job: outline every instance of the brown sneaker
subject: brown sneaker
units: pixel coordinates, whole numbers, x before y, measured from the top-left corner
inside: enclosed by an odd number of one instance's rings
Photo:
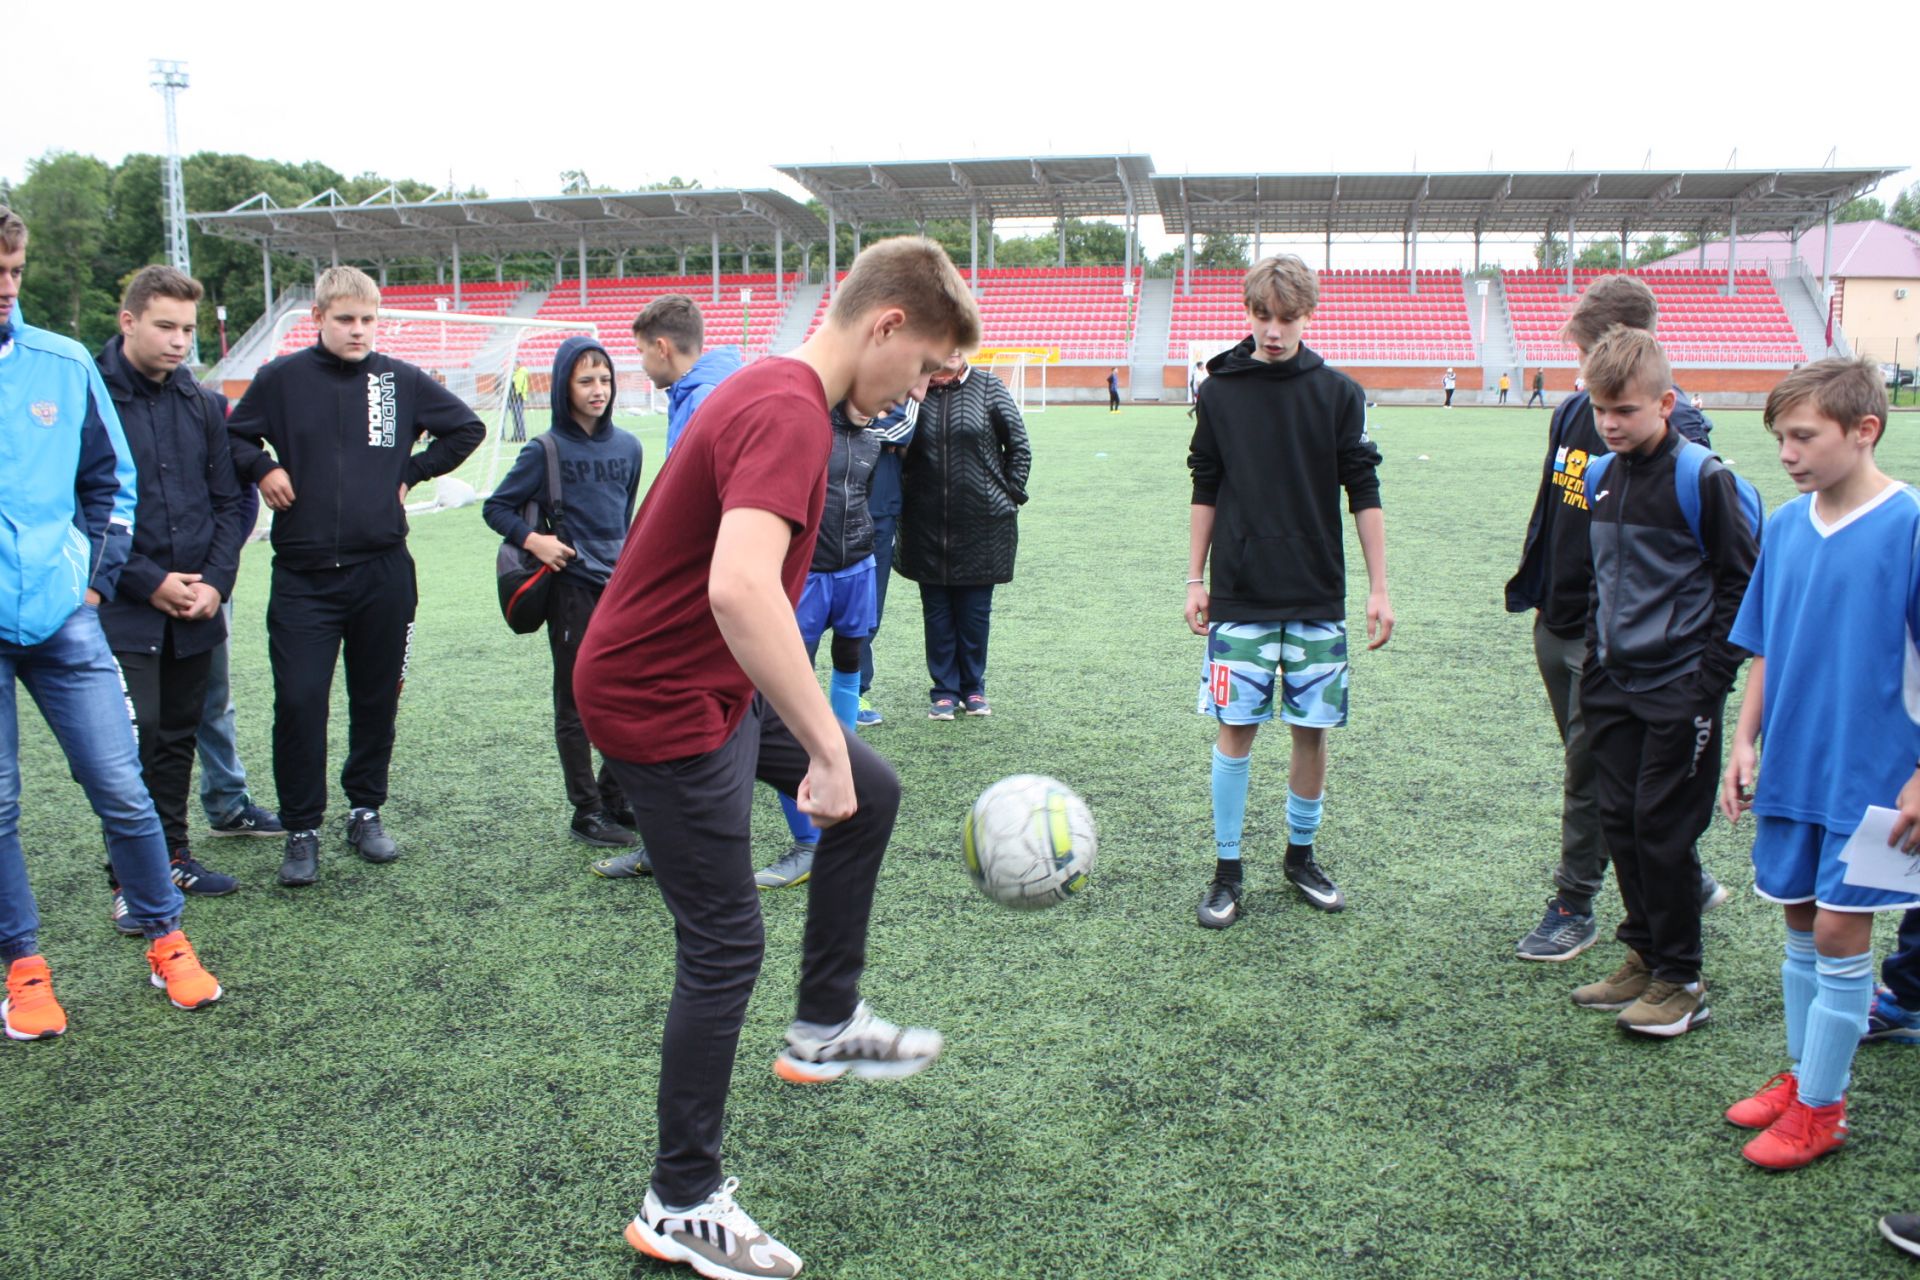
[[[1711,1014],[1706,1002],[1706,985],[1703,979],[1693,985],[1698,990],[1690,990],[1688,985],[1655,979],[1648,983],[1644,992],[1617,1017],[1617,1025],[1623,1030],[1645,1035],[1667,1038],[1678,1036],[1710,1019]]]
[[[1639,999],[1652,980],[1651,971],[1636,951],[1629,949],[1621,966],[1609,978],[1575,988],[1571,996],[1573,1002],[1583,1007],[1604,1010],[1624,1009]]]

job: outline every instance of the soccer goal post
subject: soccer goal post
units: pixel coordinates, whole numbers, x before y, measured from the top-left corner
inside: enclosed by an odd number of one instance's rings
[[[1047,353],[1030,349],[1008,348],[981,352],[988,369],[1008,387],[1023,415],[1045,412],[1047,397]]]

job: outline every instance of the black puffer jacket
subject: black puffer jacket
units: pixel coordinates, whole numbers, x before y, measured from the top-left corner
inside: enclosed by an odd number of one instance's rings
[[[833,573],[848,568],[873,554],[875,547],[875,529],[869,509],[870,481],[882,448],[879,436],[865,426],[855,426],[843,403],[832,411],[833,443],[827,470],[826,497],[811,566],[812,573]]]
[[[1007,386],[989,371],[973,368],[953,383],[930,388],[919,414],[918,426],[902,470],[903,501],[895,566],[906,577],[924,584],[958,586],[1006,583],[1012,579],[1017,547],[1017,508],[1026,502],[1031,453],[1021,414]]]

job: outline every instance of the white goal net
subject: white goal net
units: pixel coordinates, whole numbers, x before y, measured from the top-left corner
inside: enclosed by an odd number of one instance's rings
[[[1003,349],[985,353],[988,367],[1010,390],[1023,415],[1042,413],[1046,410],[1047,368],[1045,360],[1036,358],[1036,353],[1017,349]]]

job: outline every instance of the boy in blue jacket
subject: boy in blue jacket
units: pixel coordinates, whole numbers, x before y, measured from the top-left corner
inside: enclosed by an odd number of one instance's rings
[[[555,737],[568,799],[574,809],[569,835],[586,844],[607,848],[635,847],[630,808],[604,762],[596,778],[591,749],[573,699],[573,669],[581,638],[623,546],[637,499],[643,452],[637,438],[613,425],[616,376],[609,354],[594,337],[569,337],[556,352],[551,380],[552,434],[558,450],[562,510],[556,523],[546,504],[546,454],[538,436],[526,443],[508,473],[482,507],[484,520],[505,539],[522,547],[554,571],[545,625],[552,657]],[[551,533],[529,526],[521,513],[529,500],[537,501]]]
[[[668,390],[669,404],[666,449],[670,453],[697,409],[714,388],[743,366],[738,348],[727,346],[703,353],[704,321],[698,306],[686,295],[668,294],[655,299],[634,319],[633,331],[644,371],[657,389]]]
[[[99,607],[113,597],[128,556],[136,506],[135,465],[92,357],[74,341],[22,324],[15,311],[29,241],[26,225],[0,205],[0,699],[0,962],[7,970],[0,1019],[8,1039],[33,1040],[57,1037],[67,1030],[67,1016],[54,994],[48,962],[39,950],[37,910],[18,833],[21,774],[14,698],[16,678],[34,697],[102,824],[111,864],[125,894],[129,913],[149,940],[150,978],[178,1008],[202,1008],[220,998],[221,986],[200,964],[179,925],[183,897],[172,879],[162,827],[144,785],[119,673],[99,621]]]

